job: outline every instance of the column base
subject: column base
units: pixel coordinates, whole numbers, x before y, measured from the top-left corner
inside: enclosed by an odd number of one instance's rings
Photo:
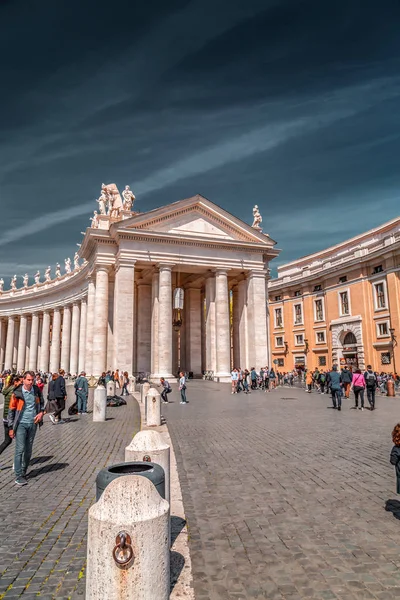
[[[216,381],[222,383],[230,383],[231,381],[231,374],[226,372],[218,372],[214,374],[214,381]]]
[[[158,380],[162,377],[165,379],[177,379],[177,375],[161,373],[153,373],[155,374],[151,374],[150,377],[151,380],[158,379]]]

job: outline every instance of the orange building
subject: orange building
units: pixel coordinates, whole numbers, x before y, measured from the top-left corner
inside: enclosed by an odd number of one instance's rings
[[[348,365],[364,369],[370,363],[375,371],[394,372],[400,368],[400,327],[400,217],[374,229],[322,251],[301,258],[278,268],[278,277],[269,281],[269,309],[271,358],[278,370],[289,371],[295,367],[313,369],[317,367],[321,370],[330,369],[333,364]]]

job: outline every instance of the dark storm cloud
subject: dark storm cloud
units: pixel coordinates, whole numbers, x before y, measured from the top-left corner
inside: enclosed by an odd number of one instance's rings
[[[0,242],[0,274],[8,276],[44,267],[71,254],[95,207],[101,181],[130,184],[137,196],[137,208],[143,211],[199,192],[249,222],[254,202],[260,206],[266,229],[283,250],[278,263],[312,252],[397,216],[400,178],[397,165],[400,146],[399,3],[389,0],[380,8],[372,1],[231,1],[197,0],[165,3],[83,2],[15,1],[0,4],[0,57],[4,89],[1,96],[0,201],[3,221]]]

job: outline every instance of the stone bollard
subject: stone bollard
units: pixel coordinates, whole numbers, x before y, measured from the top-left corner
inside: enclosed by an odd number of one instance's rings
[[[165,498],[170,503],[170,447],[163,439],[159,432],[152,430],[144,430],[137,433],[129,445],[125,449],[125,462],[151,462],[159,465],[163,468],[165,475]]]
[[[102,421],[106,421],[107,392],[106,387],[98,385],[94,391],[93,414],[93,421],[99,422]]]
[[[142,403],[145,399],[148,392],[150,388],[151,387],[149,382],[146,381],[146,382],[142,384],[141,389],[141,401]]]
[[[129,393],[132,394],[136,391],[136,378],[133,376],[132,376],[129,383],[128,388]]]
[[[110,380],[107,384],[107,397],[110,396],[115,396],[116,389],[116,385],[115,382]]]
[[[99,500],[89,509],[89,521],[87,553],[86,600],[106,599],[111,600],[168,600],[170,588],[170,573],[168,537],[169,533],[169,504],[159,494],[151,481],[143,477],[133,475],[116,478],[107,487]]]
[[[154,388],[150,388],[146,396],[146,423],[148,427],[157,426],[161,426],[161,406],[160,393]]]

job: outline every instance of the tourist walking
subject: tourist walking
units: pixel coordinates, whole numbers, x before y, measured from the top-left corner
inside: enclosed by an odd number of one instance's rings
[[[22,384],[14,389],[10,400],[8,416],[9,436],[16,439],[15,449],[14,466],[16,477],[15,483],[19,486],[27,485],[26,472],[29,465],[32,453],[34,439],[36,434],[37,427],[41,425],[45,414],[43,396],[38,387],[33,385],[35,375],[33,371],[26,371],[23,376]]]
[[[12,442],[12,439],[9,434],[8,419],[9,406],[12,394],[16,388],[21,384],[22,378],[18,375],[13,374],[7,386],[3,386],[2,393],[4,396],[3,419],[4,433],[4,440],[0,446],[0,456],[4,451]]]
[[[309,369],[306,374],[306,387],[307,385],[306,391],[309,393],[311,393],[312,389],[313,379],[313,375],[311,371]]]
[[[168,399],[167,394],[171,393],[172,389],[169,382],[164,378],[162,376],[160,379],[160,384],[162,387],[161,398],[163,402],[164,403],[168,403]]]
[[[121,377],[122,377],[122,387],[121,396],[125,395],[129,395],[128,389],[129,381],[129,375],[127,371],[125,371]]]
[[[395,466],[396,478],[396,490],[397,494],[400,494],[400,422],[394,428],[392,432],[392,440],[394,445],[391,451],[390,458],[390,463]]]
[[[360,369],[357,369],[352,377],[352,381],[351,388],[354,392],[355,398],[355,409],[359,408],[360,410],[364,410],[364,401],[365,381],[364,377]],[[360,406],[358,406],[358,400],[360,397]]]
[[[333,365],[331,370],[328,375],[328,380],[329,386],[331,390],[331,393],[333,408],[341,411],[342,396],[341,391],[341,375],[338,371],[337,365]]]
[[[65,403],[67,395],[64,375],[64,371],[60,369],[59,373],[52,373],[52,379],[49,384],[47,398],[51,406],[54,407],[54,411],[49,413],[49,417],[53,424],[60,423],[65,423],[62,419],[62,413],[65,408]]]
[[[346,366],[342,368],[341,372],[342,384],[346,398],[349,398],[352,381],[353,377],[351,372]]]
[[[76,381],[74,385],[77,398],[77,404],[78,414],[82,415],[83,414],[87,414],[88,387],[88,382],[86,376],[86,374],[83,370]]]
[[[367,370],[364,374],[364,378],[366,385],[367,398],[370,405],[370,409],[372,412],[375,408],[375,398],[376,390],[378,386],[378,381],[375,373],[372,369],[371,365],[367,365]]]
[[[181,399],[180,404],[187,404],[188,402],[186,398],[186,378],[184,372],[180,372],[179,387]]]
[[[271,384],[271,389],[275,389],[276,387],[276,376],[275,372],[273,368],[272,367],[269,373],[269,380]]]
[[[233,394],[237,393],[238,379],[238,372],[236,368],[234,368],[231,373],[231,394]]]

